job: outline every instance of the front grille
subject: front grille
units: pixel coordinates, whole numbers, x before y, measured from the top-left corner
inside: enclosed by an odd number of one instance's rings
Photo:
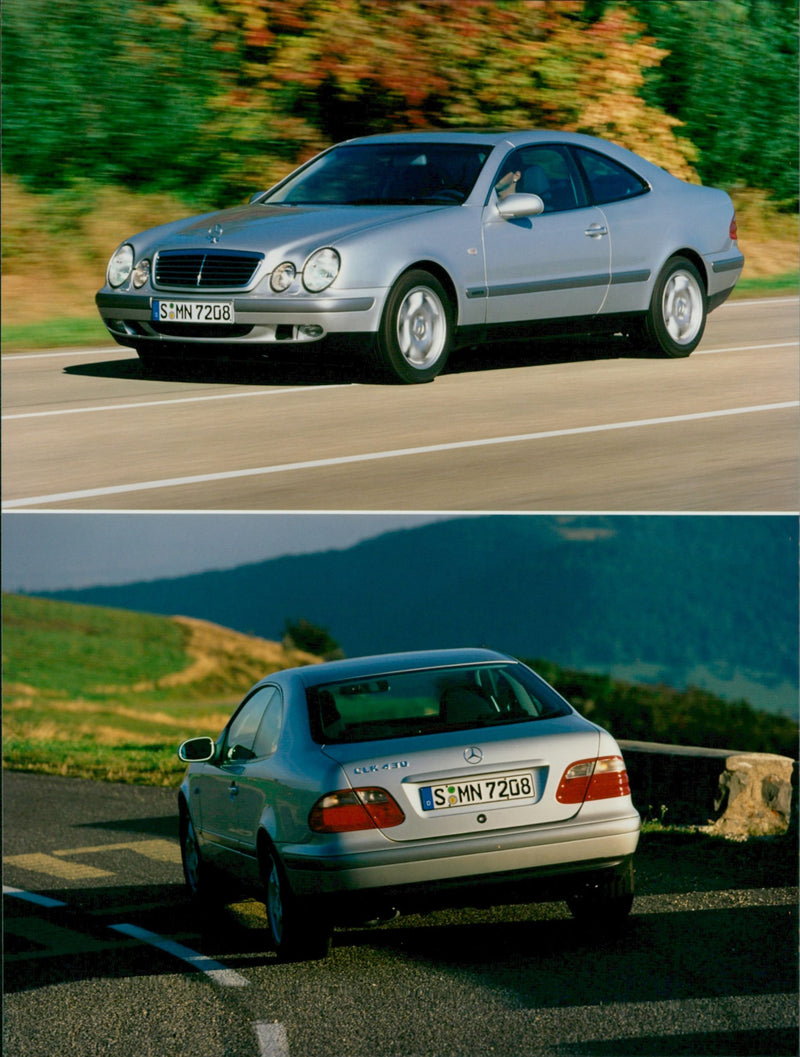
[[[157,255],[155,263],[155,282],[157,286],[185,289],[224,288],[243,288],[249,284],[264,254],[258,253],[233,252],[218,250],[192,252],[180,251],[163,251]]]

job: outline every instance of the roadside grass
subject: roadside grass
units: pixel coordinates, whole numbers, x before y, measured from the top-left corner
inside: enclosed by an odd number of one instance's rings
[[[241,697],[259,678],[283,667],[316,662],[310,655],[191,618],[172,618],[16,595],[3,595],[3,764],[12,769],[84,778],[161,785],[177,785],[184,768],[175,754],[180,741],[203,734],[217,737]]]
[[[124,189],[81,182],[56,194],[30,194],[14,178],[2,175],[2,304],[3,324],[0,347],[5,354],[39,349],[116,346],[95,312],[94,297],[103,282],[107,261],[119,242],[134,233],[170,220],[200,213],[208,204],[185,201],[170,195],[138,195]],[[739,225],[739,244],[745,256],[745,270],[733,297],[797,295],[800,282],[798,267],[798,215],[779,212],[761,190],[739,189],[732,192]],[[53,268],[52,247],[58,245],[58,269]]]

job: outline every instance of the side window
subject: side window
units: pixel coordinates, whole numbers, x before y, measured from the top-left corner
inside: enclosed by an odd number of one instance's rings
[[[224,760],[227,762],[235,760],[247,760],[255,757],[254,744],[265,709],[277,692],[276,688],[268,686],[255,691],[242,705],[234,717],[229,727],[225,741]]]
[[[593,151],[577,148],[576,152],[585,175],[594,203],[601,204],[616,201],[646,193],[650,186],[637,174],[609,158]]]
[[[268,704],[254,741],[253,747],[254,757],[259,758],[272,755],[275,751],[282,726],[283,712],[283,704],[281,694],[276,690]]]
[[[587,205],[584,191],[578,174],[567,152],[556,145],[522,148],[512,153],[503,163],[494,186],[499,198],[513,192],[537,194],[545,202],[545,213],[569,210]]]

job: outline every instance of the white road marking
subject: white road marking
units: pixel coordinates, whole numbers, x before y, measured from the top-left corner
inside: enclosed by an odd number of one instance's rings
[[[239,391],[190,397],[172,398],[95,406],[82,408],[70,408],[37,412],[12,413],[2,416],[3,421],[37,418],[89,413],[131,410],[138,410],[144,408],[221,400],[276,396],[352,387],[356,383],[334,383],[332,384],[243,392]]]
[[[3,502],[2,510],[61,502],[67,502],[160,489],[303,471],[309,469],[326,469],[354,464],[508,444],[522,443],[588,434],[706,420],[730,416],[796,408],[800,405],[800,401],[785,402],[687,414],[530,433],[368,453],[269,466],[147,481],[14,499]]]
[[[37,893],[19,889],[11,886],[3,885],[3,894],[17,898],[41,906],[49,908],[66,907],[67,903]]]
[[[134,925],[123,923],[108,927],[112,930],[141,941],[176,957],[202,972],[214,982],[222,986],[235,987],[249,986],[249,981],[233,970],[227,969],[220,963],[186,946]]]
[[[289,1048],[286,1030],[282,1024],[269,1022],[254,1022],[253,1026],[256,1034],[259,1048],[259,1057],[289,1057]]]
[[[152,407],[167,406],[222,400],[289,395],[346,388],[358,388],[358,383],[347,382],[282,388],[227,392],[187,397],[164,398],[139,401],[133,399],[127,402],[76,408],[64,408],[44,411],[12,413],[2,415],[2,421],[10,421],[71,415],[134,410]],[[724,353],[758,351],[769,349],[791,348],[797,345],[797,341],[790,341],[706,349],[701,348],[695,351],[694,356]],[[55,353],[37,354],[44,356],[65,355]]]
[[[707,349],[697,349],[694,355],[703,355],[734,352],[741,351],[755,351],[767,349],[793,347],[797,345],[798,341],[789,341],[791,342],[770,343],[755,345]]]

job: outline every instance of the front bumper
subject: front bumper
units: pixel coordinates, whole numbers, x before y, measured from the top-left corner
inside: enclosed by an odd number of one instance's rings
[[[384,291],[361,291],[352,296],[276,297],[270,298],[214,295],[192,298],[186,294],[141,294],[112,292],[106,289],[96,295],[96,305],[106,327],[118,343],[133,347],[167,347],[173,344],[194,345],[262,346],[277,343],[304,343],[318,341],[329,335],[361,334],[378,331]],[[235,322],[231,324],[156,323],[152,319],[152,300],[174,300],[233,301]]]

